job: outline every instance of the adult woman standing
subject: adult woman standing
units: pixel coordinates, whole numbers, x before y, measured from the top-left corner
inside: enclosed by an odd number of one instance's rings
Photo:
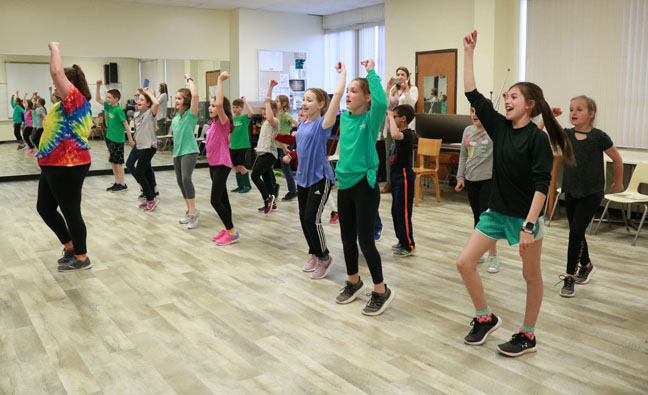
[[[419,95],[417,87],[411,84],[409,71],[405,66],[401,66],[396,69],[396,77],[389,78],[387,82],[386,91],[388,98],[388,110],[391,111],[397,106],[406,104],[416,108],[416,104],[418,100]],[[391,190],[391,184],[389,181],[389,176],[391,172],[390,160],[391,156],[391,149],[393,142],[389,129],[389,122],[385,120],[382,130],[382,137],[385,141],[385,148],[386,152],[385,165],[388,180],[380,193],[389,193]],[[409,129],[415,130],[415,121],[413,120],[409,125]]]
[[[168,104],[167,83],[159,83],[159,96],[157,96],[157,100],[159,103],[159,105],[156,117],[157,125],[158,135],[165,135],[169,133],[166,127],[167,112],[168,108]]]
[[[41,168],[38,190],[37,210],[45,222],[55,233],[64,247],[63,258],[59,259],[59,271],[63,272],[89,269],[92,265],[86,254],[86,228],[81,213],[81,202],[83,182],[90,166],[91,160],[87,138],[92,126],[92,116],[89,102],[91,95],[83,71],[76,64],[69,68],[63,68],[60,53],[60,43],[52,42],[48,44],[51,54],[50,71],[55,87],[55,96],[63,99],[53,106],[45,119],[44,128],[39,147],[38,163]],[[59,206],[63,215],[56,210]]]

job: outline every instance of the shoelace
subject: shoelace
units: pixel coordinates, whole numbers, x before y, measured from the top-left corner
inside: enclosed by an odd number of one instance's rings
[[[562,281],[563,283],[565,279],[570,278],[569,276],[561,275],[559,275],[559,281],[553,285],[555,286],[559,285]],[[576,280],[572,277],[571,276],[572,281],[574,281]]]
[[[370,292],[365,294],[365,295],[371,297],[367,305],[371,307],[379,307],[383,304],[380,301],[380,297],[374,297],[373,292]]]
[[[522,347],[527,347],[529,345],[530,339],[524,334],[520,332],[514,334],[511,339],[511,344],[521,344],[524,346]]]

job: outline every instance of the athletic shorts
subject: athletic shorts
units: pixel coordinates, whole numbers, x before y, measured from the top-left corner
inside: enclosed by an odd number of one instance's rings
[[[109,154],[109,163],[122,164],[124,163],[124,142],[119,143],[113,141],[109,139],[105,139]]]
[[[248,154],[249,148],[243,148],[241,149],[231,149],[230,152],[232,164],[234,166],[246,166],[247,168]]]
[[[520,240],[520,234],[522,226],[526,219],[505,215],[488,209],[480,215],[479,221],[476,228],[479,232],[488,237],[495,240],[506,239],[511,246],[519,244]],[[543,238],[545,231],[544,217],[539,217],[535,225],[534,240],[540,240]]]

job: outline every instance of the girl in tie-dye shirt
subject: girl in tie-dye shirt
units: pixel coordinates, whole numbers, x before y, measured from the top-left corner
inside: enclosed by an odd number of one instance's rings
[[[37,210],[45,222],[54,232],[64,247],[62,258],[58,260],[58,270],[63,272],[89,269],[92,265],[86,254],[86,229],[81,213],[81,200],[83,183],[91,162],[87,138],[92,124],[92,117],[89,102],[91,97],[83,71],[76,65],[70,68],[63,68],[60,55],[59,43],[53,42],[48,45],[51,51],[50,72],[56,89],[55,95],[64,99],[54,105],[45,119],[43,132],[39,146],[38,161],[41,171],[38,188]],[[63,215],[57,211],[59,206]]]

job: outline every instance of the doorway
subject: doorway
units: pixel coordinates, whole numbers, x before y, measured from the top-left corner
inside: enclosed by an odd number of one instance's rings
[[[216,70],[212,71],[206,71],[206,101],[210,101],[212,97],[216,95],[216,88],[218,83],[218,79],[220,75],[220,70]]]

